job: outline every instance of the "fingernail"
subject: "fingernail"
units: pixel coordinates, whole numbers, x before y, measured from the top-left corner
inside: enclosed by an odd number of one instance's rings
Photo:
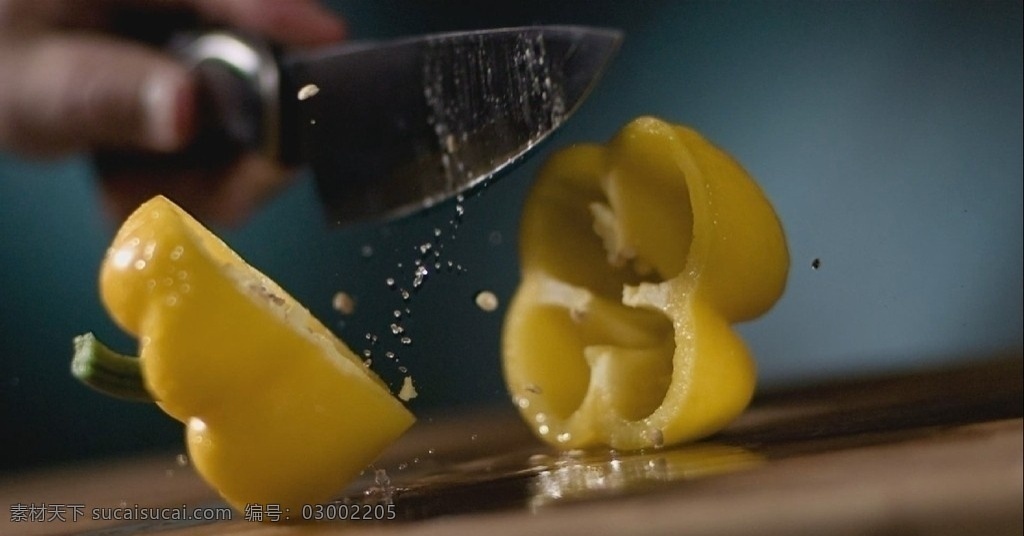
[[[144,116],[143,134],[146,138],[143,143],[151,149],[168,152],[180,149],[185,144],[190,126],[189,104],[191,99],[190,84],[186,74],[163,70],[152,73],[143,85],[142,93]]]

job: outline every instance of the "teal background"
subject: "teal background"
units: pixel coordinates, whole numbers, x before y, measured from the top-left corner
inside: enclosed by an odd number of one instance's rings
[[[1022,347],[1022,15],[1020,2],[467,2],[335,1],[349,19],[355,38],[380,38],[433,31],[542,23],[576,23],[618,27],[626,31],[624,47],[597,90],[552,142],[514,173],[464,202],[465,216],[454,240],[449,237],[452,202],[392,224],[333,231],[325,226],[308,176],[274,200],[240,229],[217,229],[244,257],[283,285],[358,350],[373,350],[376,369],[396,384],[402,373],[379,355],[392,349],[416,380],[421,394],[410,406],[425,415],[505,402],[499,354],[500,317],[517,281],[516,226],[521,202],[538,166],[553,149],[575,142],[608,140],[625,122],[644,113],[691,125],[735,155],[758,180],[777,208],[787,231],[793,262],[787,293],[770,314],[740,328],[759,358],[761,388],[915,368],[986,357]],[[86,157],[38,163],[0,154],[0,471],[10,471],[63,461],[181,445],[181,428],[154,408],[109,400],[75,383],[67,372],[72,335],[91,329],[120,349],[134,348],[105,315],[96,292],[96,270],[117,225],[105,219]],[[402,347],[388,331],[392,309],[406,306],[384,283],[386,276],[409,282],[415,245],[432,240],[434,227],[445,229],[444,259],[463,265],[465,273],[434,273],[409,304],[413,316],[403,323],[414,344]],[[336,291],[346,291],[357,299],[356,314],[345,318],[330,307]],[[472,300],[482,288],[496,292],[503,307],[486,314]],[[368,346],[365,333],[378,334],[380,343]]]

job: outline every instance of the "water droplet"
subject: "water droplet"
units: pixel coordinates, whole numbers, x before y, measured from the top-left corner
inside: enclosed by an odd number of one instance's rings
[[[133,264],[133,267],[137,270],[143,270],[146,266],[146,261],[141,259],[137,259]]]
[[[180,259],[184,252],[184,248],[180,245],[173,248],[169,255],[169,257],[172,261],[176,261]]]
[[[391,351],[387,351],[386,353],[385,351],[385,357],[389,359],[393,359],[397,356],[396,355],[395,353]]]
[[[408,291],[404,289],[400,289],[400,294],[403,301],[409,301],[411,295]]]
[[[404,328],[396,323],[392,323],[390,326],[391,331],[394,335],[398,335],[404,332]]]
[[[478,438],[478,434],[471,434],[470,439],[472,441],[476,441]]]
[[[418,266],[415,272],[414,278],[412,283],[414,288],[419,288],[423,283],[425,279],[429,274],[428,269],[424,266]]]
[[[386,487],[390,486],[391,482],[386,470],[382,469],[377,469],[374,476],[375,476],[374,480],[375,484],[381,487]]]
[[[185,467],[189,465],[189,460],[187,455],[183,453],[179,453],[175,459],[175,463],[180,467]]]
[[[412,344],[412,340],[411,338],[407,336],[403,336],[400,340],[401,344],[406,345],[408,345],[407,346]]]
[[[660,448],[664,446],[664,437],[663,433],[660,429],[656,428],[650,428],[645,431],[644,435],[651,445],[655,448]]]
[[[395,284],[396,283],[394,278],[388,277],[385,281],[387,287],[390,288],[394,288]]]
[[[556,436],[556,440],[560,443],[565,443],[571,440],[572,435],[568,432],[564,432],[562,433],[561,433]]]
[[[135,252],[130,249],[124,247],[112,253],[108,253],[111,257],[111,262],[120,269],[124,269],[131,263],[131,259],[135,257]]]
[[[442,230],[439,228],[434,228],[433,231],[434,236],[436,237],[440,237],[442,233]]]
[[[369,349],[364,349],[362,353],[363,353],[363,356],[368,358],[372,356],[372,351]]]
[[[396,309],[397,310],[394,310],[392,314],[394,318],[398,319],[399,317],[400,319],[402,315],[401,311]]]
[[[550,432],[549,426],[541,424],[543,425],[538,426],[538,434],[547,436]]]

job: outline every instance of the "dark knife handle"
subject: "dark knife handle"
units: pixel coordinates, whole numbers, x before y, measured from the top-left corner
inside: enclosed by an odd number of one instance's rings
[[[170,49],[194,71],[197,81],[198,101],[199,137],[210,136],[222,138],[237,148],[258,152],[276,161],[281,158],[280,132],[281,116],[280,74],[274,49],[266,41],[227,31],[211,31],[206,33],[180,35],[171,40]]]
[[[179,33],[172,37],[167,48],[193,71],[196,82],[196,134],[189,146],[175,154],[158,154],[146,152],[106,151],[96,155],[96,165],[102,175],[115,175],[142,169],[158,169],[169,173],[197,169],[214,170],[229,165],[242,153],[256,152],[278,163],[295,164],[296,151],[284,149],[281,141],[282,107],[279,70],[276,51],[268,42],[234,32],[215,30],[199,33]]]

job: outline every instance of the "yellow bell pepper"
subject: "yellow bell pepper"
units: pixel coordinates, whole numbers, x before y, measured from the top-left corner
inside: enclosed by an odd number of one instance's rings
[[[730,324],[766,313],[783,292],[790,262],[780,222],[762,191],[735,161],[692,130],[645,116],[628,124],[607,146],[579,145],[557,152],[543,168],[523,210],[520,239],[522,280],[511,303],[503,329],[503,365],[507,387],[522,416],[540,438],[563,449],[602,445],[627,450],[674,444],[712,434],[733,420],[748,404],[755,386],[755,366],[749,351]]]
[[[362,361],[278,285],[249,265],[209,231],[165,197],[157,197],[142,205],[120,228],[102,264],[100,280],[101,296],[111,316],[123,329],[139,337],[139,365],[146,390],[166,413],[187,425],[187,449],[194,467],[232,505],[242,510],[246,504],[276,504],[297,516],[302,505],[328,501],[413,423],[414,418]],[[131,368],[127,357],[93,367],[114,377]],[[78,345],[89,346],[89,339],[80,339]]]

